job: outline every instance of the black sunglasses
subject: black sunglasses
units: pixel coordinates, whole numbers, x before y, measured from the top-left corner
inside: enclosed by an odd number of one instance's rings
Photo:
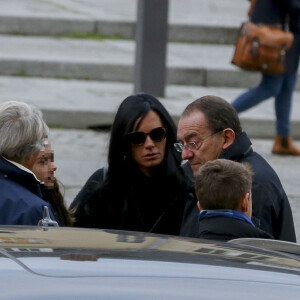
[[[127,134],[127,138],[130,143],[134,145],[140,145],[144,144],[145,141],[148,135],[149,135],[151,139],[155,142],[159,142],[166,138],[166,128],[164,127],[158,127],[153,129],[148,133],[147,133],[139,131],[132,132]]]

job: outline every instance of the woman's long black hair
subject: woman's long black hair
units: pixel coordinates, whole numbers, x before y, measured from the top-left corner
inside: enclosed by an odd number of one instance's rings
[[[177,130],[174,122],[170,115],[161,102],[151,95],[147,94],[138,94],[127,97],[120,105],[114,120],[112,128],[108,154],[108,172],[107,183],[113,183],[117,178],[122,177],[131,169],[136,167],[136,164],[131,155],[130,145],[127,140],[127,134],[133,131],[134,125],[137,119],[141,118],[140,123],[151,110],[156,112],[159,116],[164,127],[165,126],[167,131],[166,142],[166,151],[163,163],[164,167],[165,175],[172,175],[178,177],[178,182],[182,182],[181,158],[180,153],[177,152],[173,145],[176,141]]]
[[[128,205],[132,205],[132,199],[138,195],[143,202],[143,193],[147,193],[147,191],[140,191],[139,183],[141,178],[146,176],[139,171],[136,161],[132,157],[131,150],[131,146],[126,135],[139,127],[133,128],[138,118],[140,123],[150,111],[156,112],[159,116],[164,127],[166,127],[166,142],[165,155],[162,163],[158,166],[153,167],[151,180],[159,183],[161,189],[156,196],[161,197],[163,194],[164,203],[160,203],[158,209],[173,206],[178,203],[177,215],[176,228],[166,231],[167,233],[174,232],[178,233],[180,224],[180,220],[188,191],[188,182],[181,167],[181,155],[178,153],[173,145],[177,140],[177,130],[174,122],[164,106],[154,96],[147,94],[136,94],[128,97],[121,103],[116,114],[112,127],[108,153],[108,170],[104,180],[99,182],[91,196],[85,199],[84,203],[81,203],[81,212],[84,211],[83,215],[74,213],[79,225],[83,224],[88,227],[109,228],[123,229],[128,228],[129,224],[124,224],[118,223],[121,218],[127,219]],[[168,226],[172,227],[173,223]]]

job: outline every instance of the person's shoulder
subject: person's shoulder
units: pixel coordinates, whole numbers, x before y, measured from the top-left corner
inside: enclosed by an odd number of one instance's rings
[[[253,149],[251,141],[244,131],[236,140],[232,146],[226,153],[224,158],[235,160],[241,163],[248,163],[251,167],[251,168],[254,173],[253,179],[256,180],[265,182],[272,181],[280,182],[278,176],[275,171],[267,161],[258,153]]]
[[[276,177],[277,178],[278,177],[277,174],[271,165],[258,153],[254,151],[246,157],[241,160],[240,162],[247,163],[250,165],[254,173],[254,176],[258,176],[261,175],[265,177],[267,176],[265,175],[271,175]]]
[[[7,216],[5,217],[6,221],[5,224],[26,225],[37,225],[38,221],[43,217],[43,206],[48,206],[50,205],[41,198],[34,194],[30,191],[21,186],[16,189],[12,188],[14,184],[10,183],[6,186],[10,189],[2,189],[1,185],[2,200],[0,204],[0,210]]]
[[[268,233],[265,231],[255,226],[253,226],[243,221],[237,220],[236,219],[238,227],[239,226],[241,230],[241,234],[240,237],[249,237],[258,238],[273,239],[273,236]]]
[[[2,197],[4,198],[8,196],[13,199],[31,197],[38,197],[30,191],[27,187],[13,180],[6,176],[3,177],[0,177],[0,181],[1,193]],[[38,182],[35,183],[38,184]]]
[[[97,169],[88,179],[85,184],[84,189],[87,188],[91,188],[89,187],[94,186],[104,181],[107,175],[107,167],[102,167],[104,168]]]
[[[104,176],[102,175],[107,173],[107,167],[103,167],[99,169],[98,169],[89,177],[88,181],[90,180],[101,181],[102,177]]]
[[[0,179],[0,186],[2,199],[8,201],[8,199],[12,205],[15,201],[19,206],[23,205],[26,207],[32,207],[37,204],[38,205],[42,204],[47,205],[47,203],[41,198],[41,194],[40,183],[35,179],[33,175],[28,173],[28,177],[24,177],[23,183],[22,181],[16,181],[9,177],[11,176],[5,174],[1,174]]]
[[[257,238],[271,239],[275,239],[274,238],[272,235],[265,231],[259,228],[255,227],[254,228],[257,234]]]
[[[272,167],[260,154],[254,152],[246,159],[241,161],[249,164],[254,174],[253,175],[252,192],[256,194],[255,196],[265,200],[269,199],[273,202],[276,199],[286,198],[285,192],[279,177],[275,170]]]
[[[107,174],[107,167],[102,167],[104,168],[97,169],[88,179],[85,184],[76,196],[74,200],[72,202],[69,207],[69,209],[73,209],[74,208],[79,204],[87,199],[90,199],[91,196],[100,184],[104,181]]]

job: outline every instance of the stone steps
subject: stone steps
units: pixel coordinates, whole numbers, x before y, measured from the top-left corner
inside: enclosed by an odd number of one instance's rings
[[[81,35],[96,35],[113,38],[135,40],[136,23],[132,21],[105,21],[85,19],[74,19],[64,18],[56,19],[48,17],[25,17],[21,16],[15,17],[0,15],[0,34],[36,35],[43,36],[56,36]],[[169,27],[168,37],[169,41],[196,43],[233,44],[235,43],[238,27],[224,27],[216,25],[212,26],[208,25],[202,25],[170,24]]]
[[[91,33],[119,37],[125,39],[134,39],[137,14],[137,0],[92,0],[86,1],[64,0],[51,0],[42,2],[37,0],[10,0],[9,3],[0,2],[0,34],[50,35],[63,35],[75,33],[87,34]],[[246,1],[234,0],[189,0],[171,0],[169,3],[168,21],[169,25],[169,41],[217,43],[234,43],[237,29],[242,21],[245,20],[248,3]]]
[[[127,40],[107,40],[95,41],[91,40],[63,38],[2,35],[0,39],[0,75],[26,76],[81,79],[105,81],[133,82],[133,78],[135,54],[135,42]],[[194,44],[178,43],[169,43],[167,57],[167,84],[190,85],[243,88],[254,86],[259,80],[260,74],[256,72],[248,72],[242,71],[230,63],[235,48],[231,45]],[[299,78],[297,89],[300,89],[300,80]]]
[[[51,0],[47,1],[31,0],[0,1],[0,102],[12,99],[27,101],[41,107],[49,125],[68,128],[90,128],[110,126],[117,107],[122,100],[134,91],[133,80],[135,53],[135,35],[137,0]],[[249,2],[237,0],[169,0],[169,40],[167,50],[167,77],[166,96],[160,99],[166,106],[176,121],[187,104],[204,94],[215,94],[224,98],[230,102],[245,89],[256,85],[260,79],[260,73],[242,71],[230,63],[234,49],[233,45],[238,27],[245,18]],[[266,102],[240,115],[244,128],[253,137],[274,137],[274,116],[273,101]],[[292,115],[292,131],[295,137],[300,137],[299,78]],[[75,36],[94,37],[92,38],[70,38]]]
[[[84,80],[64,79],[21,77],[0,76],[0,102],[11,100],[18,100],[28,102],[41,108],[48,124],[53,127],[64,128],[75,128],[79,129],[90,128],[105,128],[111,125],[118,106],[124,98],[133,93],[134,88],[132,83],[126,83]],[[172,85],[166,86],[166,96],[163,98],[159,98],[166,107],[176,122],[184,109],[191,101],[196,99],[203,95],[212,94],[222,97],[230,102],[241,93],[245,90],[238,88],[211,87],[195,86]],[[240,117],[244,128],[250,136],[261,138],[273,138],[274,134],[274,114],[273,101],[269,100],[241,114]],[[294,107],[292,113],[292,130],[293,134],[296,138],[300,138],[300,119],[299,115],[300,107],[300,92],[296,92],[294,96]]]

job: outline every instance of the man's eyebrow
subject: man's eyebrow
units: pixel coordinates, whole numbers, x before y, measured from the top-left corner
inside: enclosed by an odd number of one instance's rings
[[[194,132],[192,133],[186,134],[183,138],[183,139],[188,140],[192,138],[199,136],[198,135],[198,134]]]

